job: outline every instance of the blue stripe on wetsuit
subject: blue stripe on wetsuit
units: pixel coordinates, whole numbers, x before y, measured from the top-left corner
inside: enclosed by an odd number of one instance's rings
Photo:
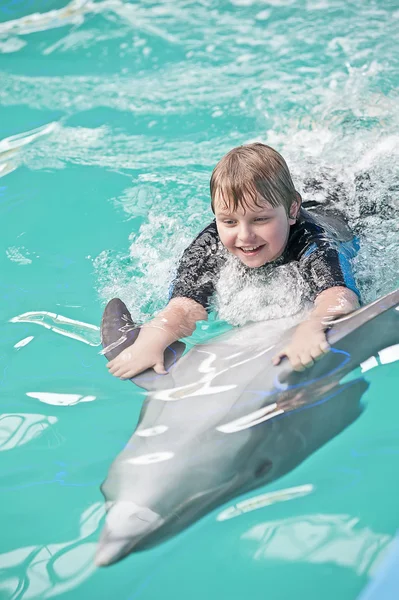
[[[303,258],[306,258],[312,254],[317,248],[318,247],[316,243],[312,243],[309,247],[303,254]]]
[[[356,293],[360,300],[360,293],[358,289],[353,275],[352,269],[349,258],[350,259],[354,258],[357,254],[359,250],[360,246],[360,241],[358,237],[354,237],[352,240],[344,242],[339,242],[339,248],[338,252],[339,260],[345,283],[346,287]]]
[[[356,285],[354,277],[352,272],[352,268],[349,260],[355,257],[360,247],[359,238],[355,237],[352,240],[344,242],[338,242],[337,255],[338,253],[339,264],[341,269],[344,282],[346,287],[355,293],[360,298],[360,293]],[[303,258],[310,256],[318,247],[316,243],[312,243],[304,253]]]
[[[168,293],[168,302],[170,301],[173,293],[174,287],[174,282],[173,279],[169,286]]]
[[[344,250],[339,249],[338,254],[340,266],[343,274],[345,286],[356,294],[360,299],[360,293],[356,285],[351,266],[347,255]]]

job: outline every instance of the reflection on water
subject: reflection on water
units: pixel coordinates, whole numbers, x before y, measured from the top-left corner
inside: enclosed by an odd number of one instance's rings
[[[100,331],[99,327],[83,322],[77,321],[51,312],[43,311],[37,311],[33,312],[28,312],[11,318],[9,322],[16,323],[26,322],[38,324],[57,333],[77,340],[92,346],[96,346],[100,345]]]
[[[27,145],[29,145],[37,141],[41,137],[46,136],[55,131],[57,127],[57,123],[53,122],[30,131],[25,132],[5,138],[0,141],[0,177],[5,175],[11,172],[17,168],[21,162],[21,150]]]
[[[19,349],[26,346],[27,345],[34,339],[34,336],[29,336],[25,338],[24,338],[15,344],[14,347],[15,349]]]
[[[10,246],[6,251],[7,258],[13,262],[17,263],[21,265],[27,265],[32,263],[32,261],[29,257],[30,253],[26,248],[22,246],[23,247]],[[0,174],[1,172],[1,166],[0,168]]]
[[[24,414],[20,413],[8,414],[5,413],[0,415],[0,451],[12,449],[23,445],[35,438],[41,436],[44,432],[58,421],[57,417],[38,414]]]
[[[390,346],[383,349],[378,352],[378,356],[373,356],[365,361],[360,365],[362,372],[365,372],[377,366],[391,363],[395,362],[399,360],[399,343],[394,345]]]
[[[351,568],[359,575],[370,574],[386,551],[393,536],[373,532],[369,527],[360,527],[359,520],[348,515],[324,514],[315,514],[260,523],[243,534],[242,539],[250,541],[252,546],[254,560],[268,560],[272,559],[320,564],[333,563],[339,566]]]
[[[73,394],[66,393],[44,392],[26,392],[27,396],[34,398],[46,404],[54,405],[59,406],[70,406],[78,403],[85,402],[90,402],[96,399],[96,397],[91,395]]]
[[[72,0],[66,7],[42,13],[38,12],[21,17],[21,18],[0,23],[0,36],[7,36],[8,40],[14,40],[11,35],[25,35],[36,32],[49,30],[69,25],[80,26],[85,22],[85,15],[90,14],[113,13],[109,20],[115,21],[115,15],[122,21],[118,24],[119,28],[122,23],[135,28],[173,44],[180,43],[179,38],[171,34],[163,28],[156,25],[154,21],[152,12],[156,10],[150,11],[141,8],[139,4],[133,4],[119,0],[104,0],[100,2],[92,2],[88,0]],[[22,46],[17,44],[10,49],[6,46],[5,52],[18,51]],[[173,17],[173,3],[170,8]],[[191,24],[195,24],[195,19],[191,19]],[[163,14],[158,11],[158,15]]]
[[[253,511],[279,502],[283,502],[310,494],[314,489],[313,484],[306,484],[299,486],[258,495],[237,503],[220,512],[216,517],[217,521],[222,521],[237,517],[245,513]]]
[[[388,364],[396,361],[399,360],[399,343],[394,345],[386,348],[382,350],[378,353],[380,358],[381,364]]]
[[[103,503],[95,503],[82,513],[80,521],[80,532],[78,537],[67,542],[24,547],[0,554],[0,597],[5,597],[10,600],[37,598],[43,599],[57,596],[74,588],[88,578],[95,569],[93,559],[96,543],[88,540],[96,531],[104,513]]]
[[[73,0],[66,6],[57,10],[53,10],[43,13],[37,13],[29,14],[18,19],[7,21],[0,24],[0,35],[24,35],[32,33],[51,29],[64,26],[70,24],[79,25],[83,23],[84,19],[84,13],[88,11],[93,4],[87,0]]]

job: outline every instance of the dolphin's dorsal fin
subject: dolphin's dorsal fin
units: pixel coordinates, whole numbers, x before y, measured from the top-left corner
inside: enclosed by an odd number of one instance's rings
[[[101,341],[103,348],[102,354],[104,354],[108,360],[112,360],[117,356],[126,348],[133,344],[139,335],[140,327],[133,322],[131,315],[125,304],[118,298],[114,298],[108,302],[104,311],[101,324]],[[158,375],[153,369],[149,369],[130,380],[147,391],[158,388],[162,380],[162,387],[171,383],[169,375]],[[164,356],[164,362],[166,370],[169,370],[183,354],[185,347],[183,342],[177,341],[166,348]]]

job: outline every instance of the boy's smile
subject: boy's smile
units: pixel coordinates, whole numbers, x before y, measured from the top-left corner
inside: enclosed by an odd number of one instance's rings
[[[289,236],[290,226],[294,224],[299,210],[299,204],[291,207],[292,218],[287,215],[285,207],[281,205],[274,207],[263,200],[261,208],[252,204],[247,208],[239,207],[236,211],[232,212],[223,204],[215,200],[215,209],[216,223],[220,239],[228,251],[238,257],[246,266],[254,268],[259,267],[278,258],[284,252]]]

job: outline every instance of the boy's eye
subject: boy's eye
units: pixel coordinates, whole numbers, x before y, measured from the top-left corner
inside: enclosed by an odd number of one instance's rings
[[[257,222],[259,221],[264,222],[269,220],[269,217],[258,217],[260,218],[256,218],[255,221]]]
[[[232,225],[236,222],[232,220],[224,220],[224,224],[228,225]]]

